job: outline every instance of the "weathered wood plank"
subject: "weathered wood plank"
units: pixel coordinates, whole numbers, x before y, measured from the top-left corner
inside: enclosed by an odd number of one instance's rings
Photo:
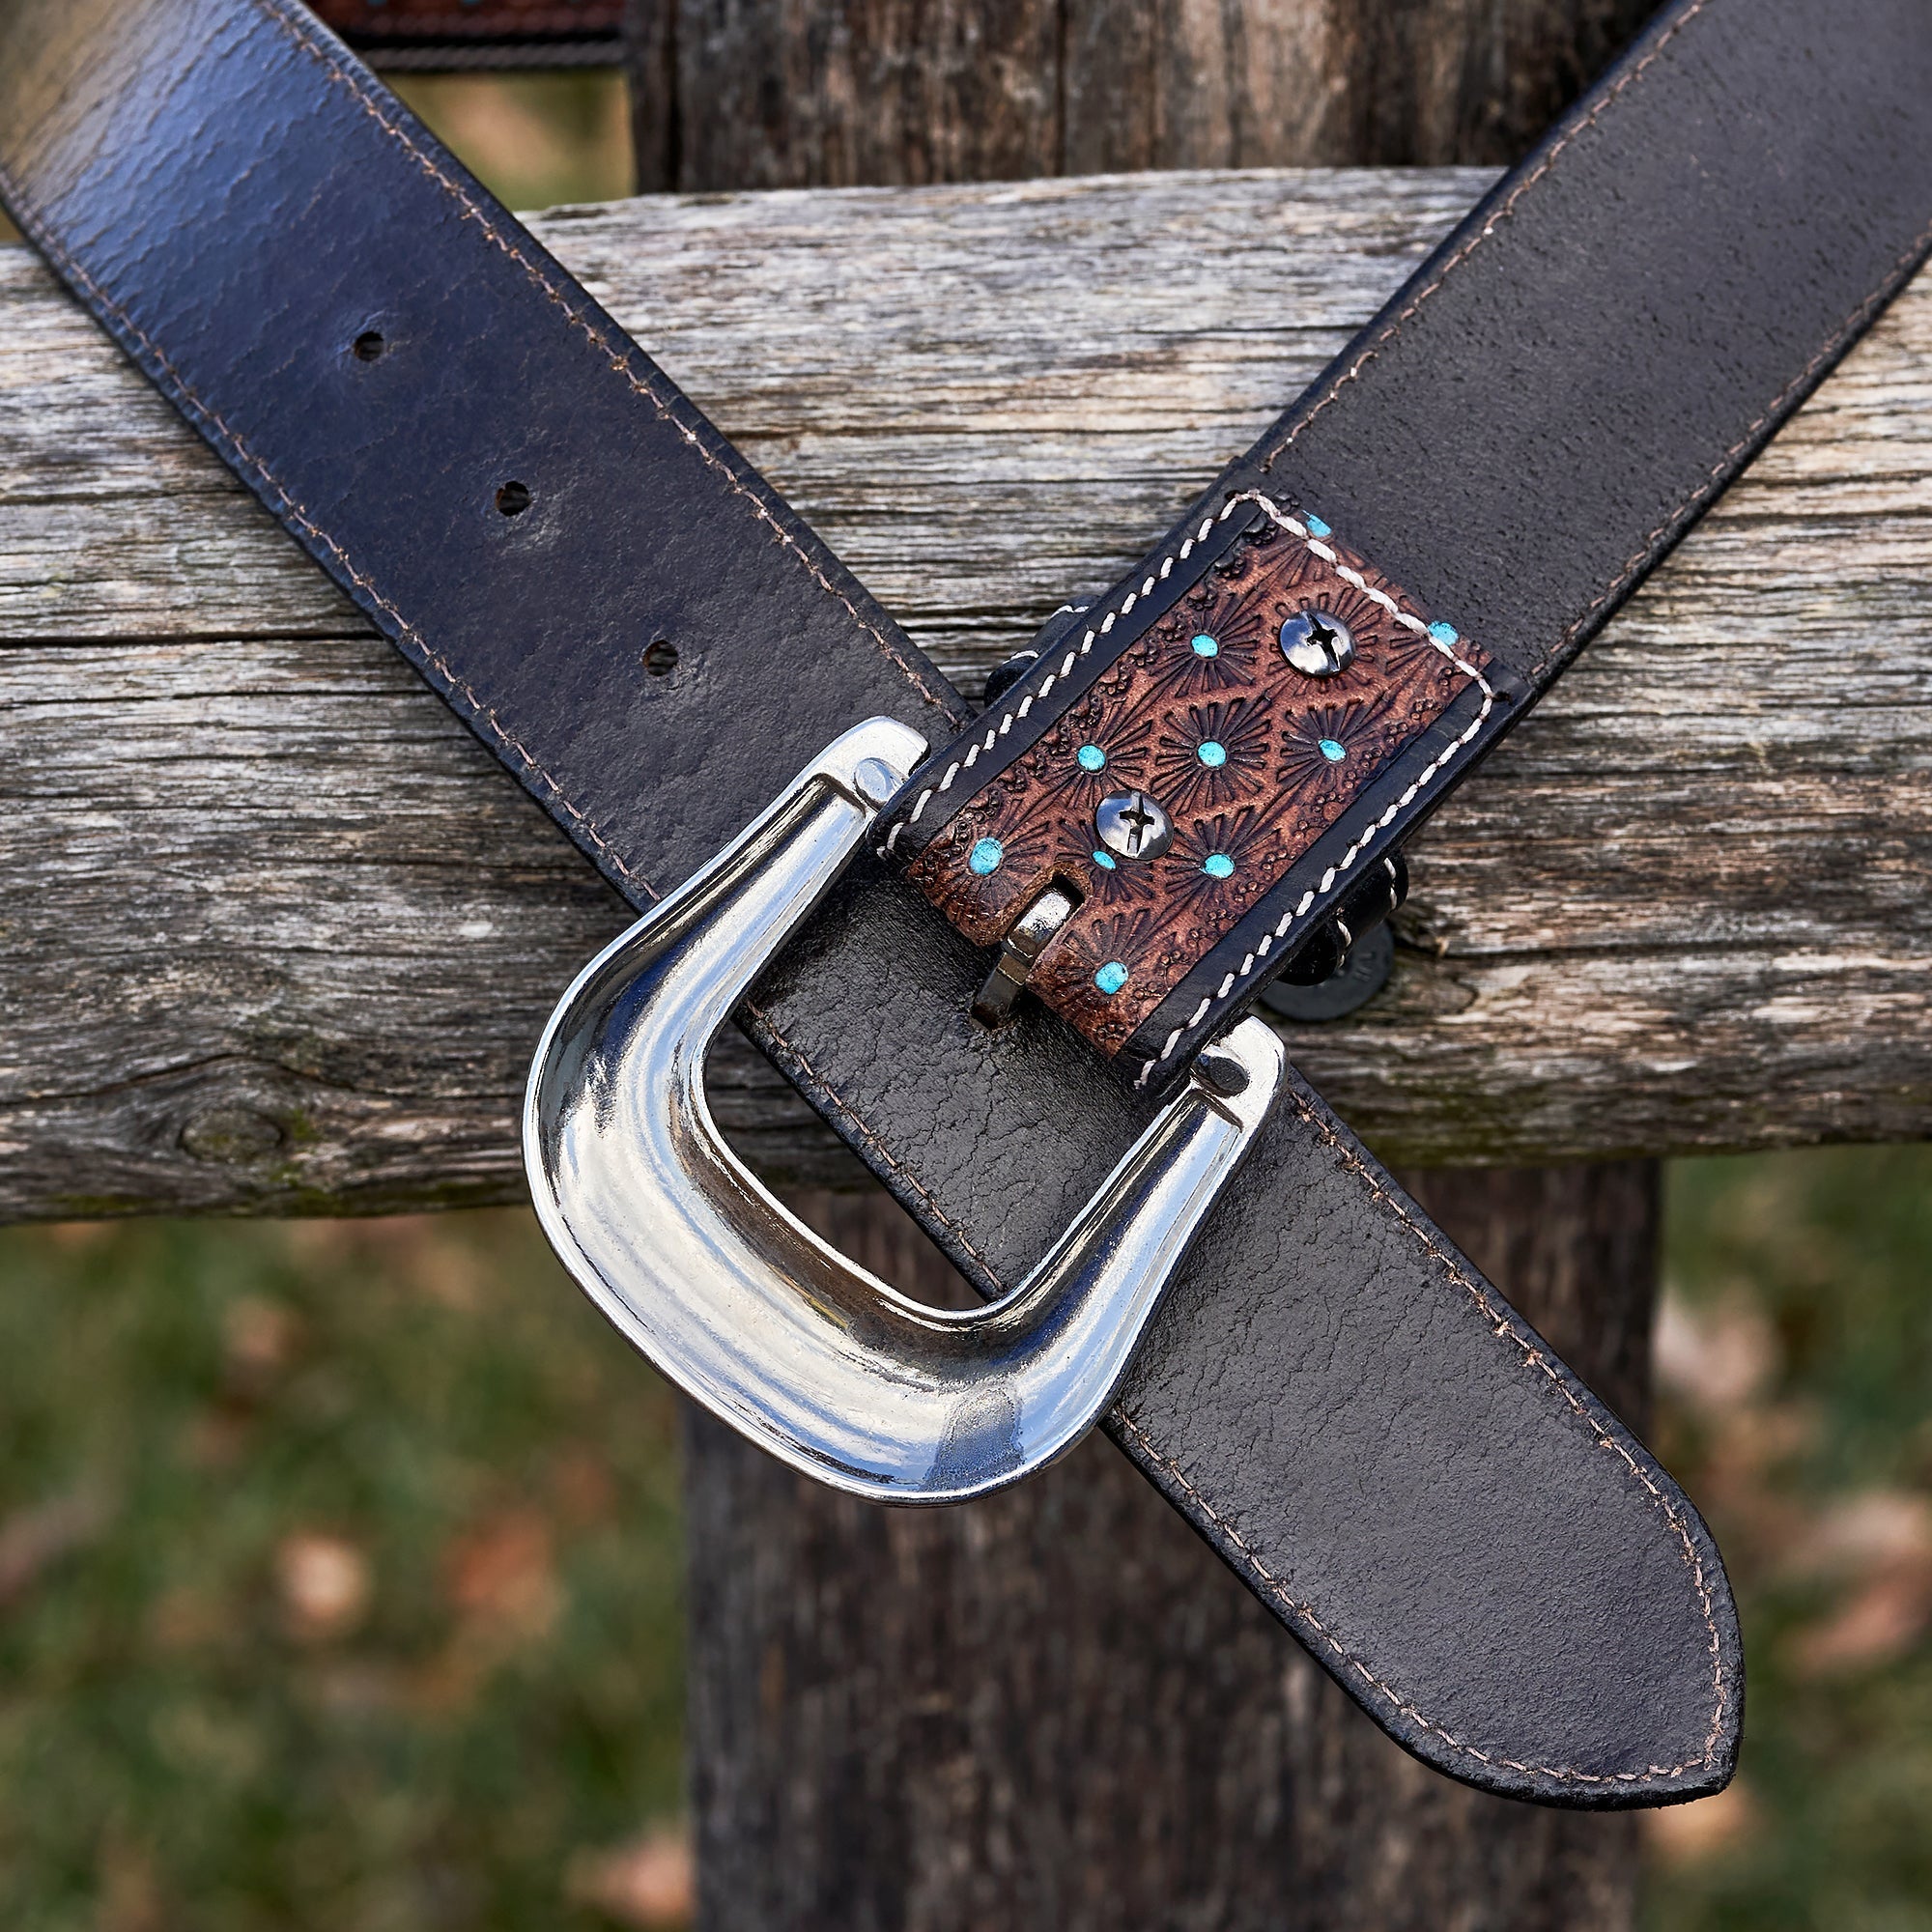
[[[878,0],[632,0],[630,32],[639,185],[649,188],[707,189],[990,180],[1151,167],[1300,166],[1346,159],[1381,166],[1515,160],[1653,12],[1650,0],[1408,0],[1386,8],[1322,0],[927,0],[918,7]]]
[[[1654,11],[1647,0],[1406,0],[1395,6],[1346,4],[1346,0],[1222,0],[1210,7],[1175,0],[1065,0],[1062,73],[1063,168],[1069,173],[1145,167],[1296,166],[1342,160],[1386,165],[1517,160]]]
[[[1003,179],[1059,172],[1058,0],[924,0],[915,7],[867,0],[633,0],[630,10],[635,143],[641,187],[699,189]]]
[[[0,1210],[18,1215],[160,1208],[317,1210],[505,1197],[519,1188],[511,1123],[525,1057],[551,998],[621,913],[535,810],[19,249],[0,253],[0,709],[5,712],[0,872]],[[1409,1161],[1508,1160],[1923,1132],[1932,1117],[1931,917],[1922,889],[1932,807],[1932,283],[1921,280],[1421,842],[1396,984],[1357,1019],[1296,1037],[1299,1062],[1373,1141]],[[1447,171],[1130,178],[988,187],[654,200],[546,216],[544,236],[794,500],[952,672],[970,679],[1074,587],[1101,582],[1310,377],[1488,180]],[[777,1078],[732,1048],[732,1108],[777,1169],[827,1179],[828,1147]]]

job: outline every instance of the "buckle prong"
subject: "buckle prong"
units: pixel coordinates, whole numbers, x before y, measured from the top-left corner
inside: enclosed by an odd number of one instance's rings
[[[1018,917],[1006,934],[994,965],[976,997],[971,1010],[974,1018],[990,1029],[1004,1025],[1010,1017],[1014,1005],[1044,947],[1075,910],[1078,900],[1060,885],[1045,887]]]

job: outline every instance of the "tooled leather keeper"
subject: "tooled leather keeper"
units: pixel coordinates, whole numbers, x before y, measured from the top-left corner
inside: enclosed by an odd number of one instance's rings
[[[1139,1064],[1143,1081],[1162,1079],[1219,1017],[1293,958],[1332,906],[1441,796],[1505,720],[1520,690],[1482,650],[1341,542],[1322,520],[1249,490],[1185,530],[1123,590],[1049,634],[1030,670],[914,777],[885,825],[880,844],[970,941],[992,947],[1054,886],[1076,903],[1035,957],[1024,983],[1101,1050]]]

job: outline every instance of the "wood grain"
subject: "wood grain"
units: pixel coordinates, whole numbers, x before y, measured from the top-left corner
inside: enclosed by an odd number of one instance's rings
[[[1405,0],[1398,6],[1321,0],[632,0],[629,15],[639,183],[649,188],[697,189],[1008,179],[1158,167],[1300,166],[1347,159],[1373,166],[1514,161],[1653,12],[1650,0]]]
[[[621,911],[537,812],[20,249],[0,250],[0,1212],[32,1216],[169,1208],[329,1212],[519,1194],[512,1121],[526,1055],[551,1000]],[[1931,916],[1923,890],[1932,790],[1932,287],[1921,279],[1418,844],[1396,983],[1355,1020],[1295,1036],[1298,1062],[1381,1151],[1409,1162],[1503,1161],[1923,1133],[1932,1118]],[[1486,185],[1478,171],[1162,176],[983,187],[660,199],[551,214],[538,229],[959,679],[970,681],[1072,590],[1103,583],[1323,362]],[[724,1052],[725,1107],[770,1171],[827,1181],[840,1157],[783,1085],[735,1041]]]

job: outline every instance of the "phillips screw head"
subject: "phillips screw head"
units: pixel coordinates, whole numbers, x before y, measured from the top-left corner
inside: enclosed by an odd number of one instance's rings
[[[1290,665],[1307,676],[1318,678],[1332,677],[1348,668],[1355,656],[1355,643],[1350,626],[1329,610],[1317,608],[1302,611],[1283,623],[1279,636],[1280,645]]]
[[[1095,810],[1094,824],[1099,842],[1108,851],[1123,858],[1137,861],[1157,858],[1170,848],[1173,834],[1170,819],[1160,805],[1145,792],[1137,790],[1105,797]]]

